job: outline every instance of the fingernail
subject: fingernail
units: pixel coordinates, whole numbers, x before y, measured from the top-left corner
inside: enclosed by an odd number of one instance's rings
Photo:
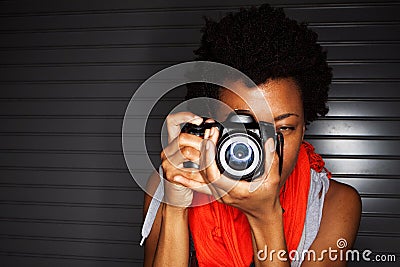
[[[215,127],[212,127],[211,130],[210,137],[212,137],[214,135],[215,131]]]
[[[208,139],[210,136],[210,131],[208,128],[206,131],[205,129],[204,135],[204,139]]]
[[[202,118],[198,116],[194,116],[192,120],[189,122],[199,125],[203,122],[203,119]]]
[[[173,176],[173,181],[178,182],[182,182],[183,181],[181,176],[175,176],[174,178]]]

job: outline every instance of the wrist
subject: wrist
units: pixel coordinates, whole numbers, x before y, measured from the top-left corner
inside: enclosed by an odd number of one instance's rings
[[[257,213],[250,214],[246,214],[248,220],[250,224],[259,225],[264,227],[267,225],[281,221],[283,219],[283,215],[284,211],[279,202],[279,200],[276,204],[269,208],[268,209],[266,208],[257,212]]]
[[[179,215],[186,216],[188,212],[188,207],[178,206],[171,205],[169,204],[165,204],[163,210],[163,212],[164,216],[168,214],[168,215],[181,216]]]

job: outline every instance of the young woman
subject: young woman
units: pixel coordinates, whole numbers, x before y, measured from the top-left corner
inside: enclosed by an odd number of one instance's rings
[[[189,112],[183,112],[170,115],[167,119],[169,145],[161,152],[163,178],[173,183],[165,186],[166,202],[161,204],[150,234],[145,244],[145,266],[244,266],[346,266],[346,260],[337,253],[327,253],[331,250],[344,252],[354,244],[360,220],[361,204],[359,194],[353,188],[330,179],[330,173],[324,167],[323,160],[315,153],[311,145],[303,141],[306,125],[328,112],[326,105],[329,85],[332,77],[331,71],[326,62],[326,54],[317,43],[317,35],[303,24],[287,18],[281,9],[275,9],[265,4],[258,8],[244,9],[228,15],[218,22],[206,21],[200,48],[195,51],[197,59],[222,63],[242,71],[258,85],[274,116],[276,131],[284,135],[284,155],[282,173],[278,171],[278,161],[274,145],[270,140],[265,143],[266,164],[273,163],[262,184],[253,192],[249,192],[246,180],[238,182],[221,175],[213,158],[219,133],[215,128],[206,131],[204,139],[190,134],[180,133],[180,125],[186,122],[201,123],[202,119]],[[213,97],[223,102],[233,109],[248,110],[249,106],[239,96],[227,89],[209,85],[194,84],[188,88],[188,99],[201,96]],[[177,167],[187,160],[207,162],[205,170],[188,172]],[[239,81],[234,81],[241,94],[250,99],[255,92]],[[205,205],[191,208],[191,202],[203,198],[218,199]],[[160,180],[156,173],[149,181],[149,192],[154,192]],[[146,214],[152,198],[146,194],[144,210]],[[200,185],[206,186],[209,192],[196,193]],[[296,250],[300,254],[304,251],[314,251],[296,259]],[[338,246],[338,240],[346,241],[348,246]]]

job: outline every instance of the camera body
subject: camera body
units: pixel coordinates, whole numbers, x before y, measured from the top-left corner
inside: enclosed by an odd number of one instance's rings
[[[205,123],[207,118],[204,118],[203,123],[198,125],[187,123],[182,127],[181,132],[192,134],[203,138],[205,130],[214,127],[218,127],[220,134],[216,146],[216,163],[221,173],[230,178],[237,180],[243,180],[250,181],[260,176],[264,173],[265,168],[264,164],[265,160],[264,143],[270,138],[274,139],[280,161],[280,172],[281,170],[281,161],[283,149],[283,136],[280,134],[275,134],[274,124],[261,121],[257,122],[249,111],[245,110],[236,110],[229,114],[224,122]],[[197,164],[190,162],[184,162],[184,168],[198,168]]]

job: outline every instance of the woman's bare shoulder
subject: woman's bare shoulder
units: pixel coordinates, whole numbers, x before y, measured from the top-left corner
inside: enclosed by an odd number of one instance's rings
[[[361,207],[361,198],[357,190],[351,186],[331,179],[329,188],[327,194],[326,193],[325,205],[336,206],[340,205],[340,208],[353,209],[357,210],[358,207]]]
[[[349,246],[352,246],[358,231],[361,215],[362,204],[361,203],[361,198],[356,189],[349,185],[336,181],[332,179],[325,199],[320,229],[321,235],[332,238],[330,243],[339,238],[344,238],[349,242]]]

